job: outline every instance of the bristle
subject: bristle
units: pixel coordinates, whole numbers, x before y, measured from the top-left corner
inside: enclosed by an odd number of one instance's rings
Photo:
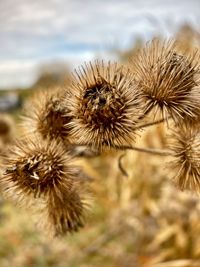
[[[130,144],[134,139],[135,135],[134,128],[145,111],[143,99],[134,84],[133,79],[129,71],[115,64],[108,63],[106,65],[102,62],[96,61],[94,64],[90,63],[75,71],[74,78],[71,87],[70,98],[65,100],[73,120],[69,124],[72,128],[71,133],[75,140],[80,144],[87,144],[100,149],[105,146],[119,146],[124,144]]]
[[[187,189],[198,192],[200,192],[200,168],[199,170],[200,164],[200,133],[198,128],[193,128],[182,125],[177,131],[173,131],[171,138],[173,142],[170,146],[170,148],[173,152],[174,159],[170,164],[170,168],[173,172],[175,171],[174,179],[182,190]]]
[[[137,56],[131,63],[135,77],[139,87],[144,94],[146,98],[149,108],[155,111],[158,110],[165,119],[170,116],[174,119],[176,123],[180,123],[183,120],[189,120],[200,115],[200,108],[199,101],[200,97],[199,90],[195,90],[195,87],[199,85],[199,69],[197,57],[197,52],[189,56],[179,54],[176,49],[176,45],[173,41],[167,42],[162,42],[156,39],[155,38],[152,42],[148,43],[146,47],[140,50]]]

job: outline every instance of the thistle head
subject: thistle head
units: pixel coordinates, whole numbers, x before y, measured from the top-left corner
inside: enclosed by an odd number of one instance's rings
[[[176,172],[174,178],[178,185],[182,190],[187,189],[195,191],[200,191],[200,133],[198,128],[192,128],[184,125],[178,128],[178,130],[174,131],[171,137],[172,143],[170,149],[172,150],[174,158],[170,165],[171,169]]]
[[[67,233],[72,233],[77,231],[84,226],[84,220],[86,208],[87,206],[83,198],[77,191],[76,185],[73,184],[71,190],[66,190],[62,188],[62,195],[51,194],[47,201],[45,206],[41,213],[43,217],[42,222],[43,220],[43,227],[46,231],[54,236],[58,236],[63,235]]]
[[[30,207],[34,213],[40,211],[39,215],[43,216],[40,220],[45,227],[44,231],[49,229],[49,233],[54,235],[62,235],[67,233],[76,231],[83,226],[86,206],[86,186],[84,177],[82,178],[83,174],[73,163],[71,156],[67,155],[63,147],[62,143],[57,143],[54,139],[53,141],[27,140],[19,143],[13,148],[12,153],[8,159],[7,165],[7,169],[2,176],[0,183],[2,190],[6,197],[10,198],[22,206]]]
[[[71,117],[69,116],[67,108],[63,106],[61,101],[62,97],[59,92],[40,92],[38,96],[38,94],[31,100],[31,110],[30,107],[30,103],[27,103],[27,106],[24,118],[24,124],[23,122],[24,129],[28,129],[31,134],[36,133],[40,135],[44,139],[48,138],[51,140],[55,139],[64,141],[66,144],[69,140],[69,130],[67,126],[71,119]]]
[[[12,150],[7,160],[7,168],[1,180],[1,184],[4,188],[5,194],[7,192],[13,195],[21,197],[29,197],[34,198],[47,197],[51,194],[62,195],[61,189],[64,188],[69,191],[72,186],[73,182],[79,179],[77,175],[76,168],[73,166],[71,157],[67,154],[62,145],[62,144],[55,141],[47,141],[35,138],[37,139],[21,141],[11,148]]]
[[[162,42],[156,39],[151,42],[147,46],[139,51],[138,56],[131,62],[134,74],[139,87],[145,96],[149,109],[154,109],[155,112],[160,111],[163,117],[166,118],[170,116],[177,122],[183,119],[189,120],[200,115],[200,107],[199,103],[200,95],[196,87],[199,83],[199,69],[197,57],[197,51],[191,55],[188,56],[178,53],[174,42]]]
[[[144,108],[143,99],[134,84],[133,79],[129,71],[115,64],[108,63],[106,66],[102,61],[101,63],[96,60],[95,64],[87,64],[75,72],[74,78],[71,86],[70,99],[66,99],[72,120],[70,124],[72,129],[71,132],[72,136],[81,144],[91,145],[98,148],[102,148],[104,146],[111,146],[120,145],[129,143],[133,140],[135,135],[134,128],[140,117],[144,112]]]

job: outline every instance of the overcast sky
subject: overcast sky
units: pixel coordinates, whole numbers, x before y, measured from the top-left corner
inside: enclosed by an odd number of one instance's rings
[[[93,59],[97,54],[103,57],[109,56],[105,52],[117,47],[124,49],[128,47],[138,35],[147,40],[151,39],[155,34],[161,34],[165,36],[170,36],[185,22],[192,24],[195,28],[199,29],[200,25],[200,0],[0,0],[0,87],[21,86],[26,86],[31,84],[36,79],[38,66],[41,63],[50,62],[54,60],[67,60],[70,66],[75,66],[86,60]]]

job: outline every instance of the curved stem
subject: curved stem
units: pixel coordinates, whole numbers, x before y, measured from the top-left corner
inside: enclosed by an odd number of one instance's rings
[[[128,175],[125,169],[123,168],[121,160],[122,160],[122,159],[125,155],[125,153],[121,155],[118,160],[118,166],[121,172],[124,176],[128,177]]]

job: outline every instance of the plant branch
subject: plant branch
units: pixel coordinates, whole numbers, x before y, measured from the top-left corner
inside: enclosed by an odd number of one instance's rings
[[[131,146],[115,146],[114,148],[121,150],[134,150],[140,152],[147,153],[155,155],[165,156],[169,156],[173,155],[172,152],[171,152],[167,150],[158,149],[150,148],[146,148]]]
[[[163,122],[167,119],[162,118],[162,119],[155,121],[149,123],[143,124],[134,128],[134,130],[136,130],[144,128],[158,124]]]

